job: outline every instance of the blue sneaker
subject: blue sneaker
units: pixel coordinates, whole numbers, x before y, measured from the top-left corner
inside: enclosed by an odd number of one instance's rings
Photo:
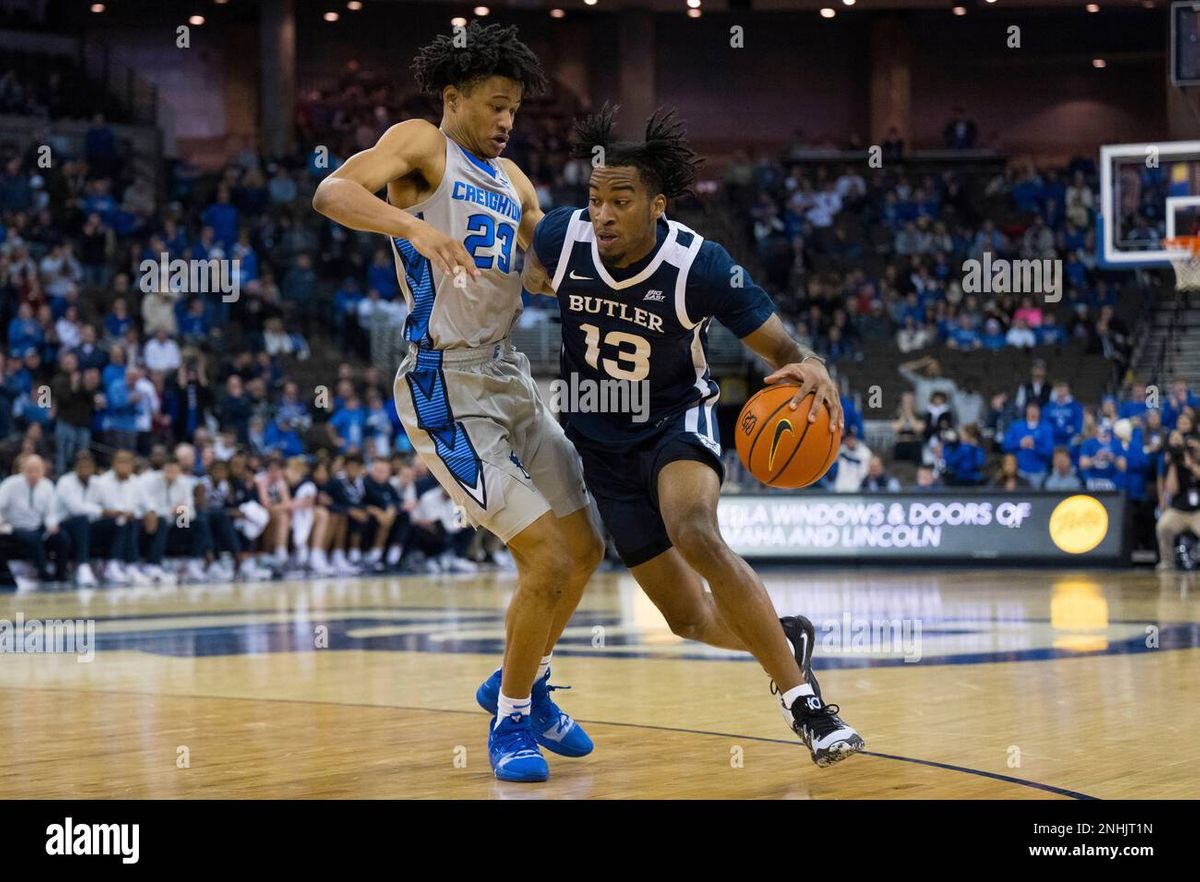
[[[592,752],[594,745],[590,738],[580,725],[558,707],[548,694],[553,690],[567,688],[549,685],[549,672],[533,685],[531,696],[531,724],[536,742],[551,752],[568,757],[582,757]],[[501,685],[501,673],[498,669],[477,689],[476,698],[478,703],[486,712],[496,715]]]
[[[492,718],[488,739],[489,760],[496,779],[515,782],[536,782],[547,781],[549,774],[548,765],[538,749],[528,717],[518,713],[502,719],[497,726],[496,717]]]

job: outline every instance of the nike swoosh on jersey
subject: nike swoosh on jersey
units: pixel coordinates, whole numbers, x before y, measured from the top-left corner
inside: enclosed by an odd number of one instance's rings
[[[569,278],[575,280],[594,280],[593,277],[589,277],[577,275],[573,269],[569,273]]]

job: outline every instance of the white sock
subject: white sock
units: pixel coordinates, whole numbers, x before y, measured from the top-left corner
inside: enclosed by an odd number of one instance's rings
[[[366,554],[366,561],[369,563],[374,564],[382,559],[382,549],[377,548],[373,548]]]
[[[357,563],[362,559],[361,550],[357,548],[353,548],[349,551],[348,558],[351,563]]]
[[[327,560],[325,550],[318,548],[311,551],[311,561],[314,566],[320,568],[327,566]]]
[[[392,545],[388,551],[386,560],[388,565],[395,565],[400,560],[403,550],[400,545]]]
[[[498,697],[498,703],[497,724],[506,718],[518,713],[526,716],[530,713],[531,705],[531,697],[527,697],[520,699],[513,699],[506,696],[501,691]]]
[[[278,545],[275,550],[275,559],[280,563],[286,562],[287,558],[287,545]]]
[[[309,558],[310,549],[304,545],[298,545],[296,552],[296,559],[300,565],[305,565]]]
[[[344,564],[346,561],[345,551],[339,548],[334,550],[333,555],[333,560],[335,564]]]
[[[552,656],[552,652],[542,657],[538,668],[537,681],[544,679],[549,673]]]
[[[811,685],[807,683],[803,683],[788,690],[782,694],[781,699],[784,707],[790,709],[795,699],[803,696],[807,696],[815,694]]]

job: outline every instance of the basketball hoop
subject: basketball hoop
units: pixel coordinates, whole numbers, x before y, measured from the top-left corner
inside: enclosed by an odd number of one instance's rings
[[[1176,290],[1200,290],[1200,236],[1193,235],[1172,238],[1164,240],[1164,247],[1172,252],[1170,259],[1176,275]]]

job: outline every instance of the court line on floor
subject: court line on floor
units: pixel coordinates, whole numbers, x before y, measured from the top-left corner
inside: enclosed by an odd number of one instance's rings
[[[301,699],[150,692],[132,690],[76,689],[57,687],[44,688],[0,685],[0,690],[128,695],[156,698],[172,698],[264,702],[426,712],[479,716],[482,711],[425,707]],[[1057,786],[978,769],[935,761],[863,750],[862,755],[925,766],[977,776],[1035,789],[1077,800],[1098,800],[1101,798]],[[803,745],[790,740],[651,724],[630,723],[578,718],[577,722],[597,725],[654,730],[762,742],[797,748]]]

